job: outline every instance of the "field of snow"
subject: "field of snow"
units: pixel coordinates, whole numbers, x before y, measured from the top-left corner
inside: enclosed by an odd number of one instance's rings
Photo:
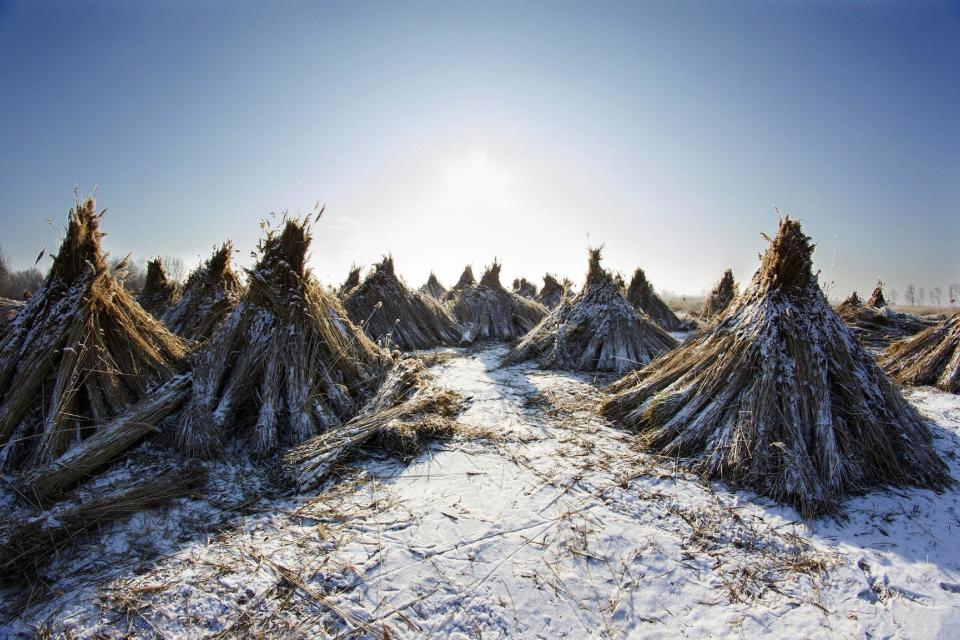
[[[439,383],[469,397],[459,421],[491,436],[438,442],[407,464],[370,449],[340,468],[323,493],[290,496],[275,489],[267,471],[235,453],[208,465],[209,479],[205,498],[186,500],[106,526],[50,560],[43,589],[0,591],[0,637],[64,634],[68,637],[151,637],[606,638],[633,637],[958,638],[960,629],[960,491],[892,490],[849,499],[842,518],[802,522],[794,510],[693,477],[672,461],[637,451],[630,436],[591,413],[603,380],[523,366],[499,368],[507,347],[495,345],[472,350],[448,349],[434,355],[431,371]],[[935,445],[960,479],[960,397],[919,389],[908,397],[934,423]],[[147,473],[168,454],[148,444],[97,480],[92,491],[126,477]],[[15,508],[5,482],[0,507]]]

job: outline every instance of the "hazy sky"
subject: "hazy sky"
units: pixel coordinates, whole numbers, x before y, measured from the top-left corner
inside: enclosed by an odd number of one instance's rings
[[[259,220],[270,211],[308,212],[318,199],[327,203],[327,213],[315,229],[312,265],[322,280],[340,282],[351,263],[370,264],[389,251],[409,283],[419,286],[432,267],[449,286],[468,261],[477,270],[498,255],[507,281],[517,274],[539,279],[546,270],[581,279],[588,245],[606,243],[606,266],[627,272],[642,264],[657,288],[696,294],[709,288],[729,265],[740,280],[749,277],[776,221],[775,206],[800,218],[818,246],[815,257],[823,281],[835,281],[835,294],[869,289],[878,276],[898,287],[910,281],[930,287],[960,280],[960,2],[527,2],[357,3],[277,2],[0,2],[0,245],[17,267],[29,266],[42,246],[54,247],[75,187],[96,190],[111,253],[182,255],[190,267],[230,236],[244,265],[260,234]]]

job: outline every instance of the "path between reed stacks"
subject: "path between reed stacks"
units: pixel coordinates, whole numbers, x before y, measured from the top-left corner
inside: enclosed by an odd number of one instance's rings
[[[326,633],[342,637],[760,637],[957,637],[960,633],[960,497],[956,489],[939,495],[923,490],[880,492],[846,501],[846,519],[800,523],[795,511],[718,484],[703,484],[668,461],[634,450],[631,437],[592,414],[600,383],[587,376],[537,370],[526,365],[498,368],[507,347],[497,344],[473,350],[443,349],[431,370],[440,383],[471,398],[460,422],[498,435],[497,439],[440,441],[407,465],[371,451],[354,460],[338,482],[322,495],[270,497],[257,491],[267,483],[247,461],[210,464],[211,495],[116,525],[65,565],[63,576],[40,601],[26,603],[0,633],[25,632],[48,621],[50,630],[86,634],[194,637],[199,635],[297,637]],[[936,445],[960,479],[960,397],[923,389],[908,396],[935,424]],[[162,523],[161,550],[146,558],[130,551],[129,537],[150,517]],[[15,594],[0,592],[7,616]],[[103,550],[118,547],[127,555],[108,557]],[[204,517],[216,527],[191,528]]]

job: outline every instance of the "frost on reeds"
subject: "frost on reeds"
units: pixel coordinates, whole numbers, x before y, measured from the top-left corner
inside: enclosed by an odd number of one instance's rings
[[[184,368],[187,351],[183,342],[136,303],[111,273],[101,249],[100,218],[92,197],[71,209],[65,237],[48,276],[15,319],[0,345],[0,463],[11,468],[34,468],[34,473],[60,474],[59,459],[103,436],[104,427],[119,429],[112,446],[100,452],[101,459],[118,455],[156,424],[117,425],[145,399],[153,403],[149,417],[160,419],[176,408],[182,398],[176,394],[157,394],[157,388]],[[96,468],[81,458],[69,473],[86,473]]]
[[[636,268],[626,292],[626,298],[635,308],[645,313],[666,331],[676,331],[682,328],[682,322],[659,296],[647,279],[644,272],[641,268]]]
[[[738,288],[731,269],[727,269],[721,278],[711,291],[706,300],[701,315],[702,319],[708,321],[718,319],[729,306],[738,294]]]
[[[148,261],[146,278],[142,289],[137,297],[137,301],[141,307],[156,318],[160,319],[170,306],[178,300],[179,294],[177,283],[169,279],[164,269],[161,257]]]
[[[524,298],[504,288],[499,280],[501,265],[495,260],[486,270],[479,283],[468,287],[456,298],[453,309],[454,315],[463,328],[462,342],[468,344],[480,339],[489,338],[511,340],[523,336],[547,315],[547,309],[538,302]]]
[[[233,247],[231,242],[227,241],[200,267],[191,273],[184,286],[179,300],[167,309],[161,318],[170,330],[185,339],[198,342],[207,340],[239,303],[244,291],[243,284],[231,265]]]
[[[343,305],[352,321],[363,329],[367,336],[386,347],[395,346],[402,350],[425,349],[444,344],[453,345],[458,342],[460,335],[459,326],[448,308],[432,296],[422,292],[410,290],[396,274],[392,257],[385,257],[364,280],[349,293],[343,301]]]
[[[406,456],[417,451],[423,439],[448,436],[455,431],[454,417],[461,407],[462,397],[455,392],[441,389],[429,383],[424,377],[424,364],[418,359],[406,357],[401,359],[389,372],[377,392],[353,420],[316,436],[289,450],[283,458],[283,474],[288,483],[302,490],[313,489],[321,484],[335,464],[363,444],[373,441],[383,448]]]
[[[536,300],[538,292],[536,286],[525,278],[516,278],[512,284],[512,291],[517,294],[527,299]]]
[[[960,393],[960,314],[956,314],[914,336],[896,342],[886,349],[879,357],[880,365],[896,380],[902,384],[911,385],[930,385],[951,393]]]
[[[476,280],[473,273],[472,266],[468,264],[464,269],[456,284],[446,293],[445,299],[448,301],[455,301],[463,291],[476,285]]]
[[[218,450],[227,437],[235,435],[246,438],[252,454],[263,457],[282,447],[295,445],[318,433],[353,417],[374,391],[390,361],[390,355],[382,351],[350,321],[338,298],[324,290],[306,268],[307,252],[311,239],[306,220],[284,219],[282,230],[269,229],[259,246],[259,261],[248,273],[248,287],[240,303],[196,355],[190,397],[180,416],[176,439],[179,448],[188,454],[209,455]]]
[[[434,272],[431,272],[427,281],[421,288],[420,291],[431,296],[437,300],[444,300],[448,292],[446,288],[440,283]]]
[[[886,347],[892,342],[915,334],[934,325],[935,321],[923,319],[913,315],[894,311],[887,306],[883,296],[881,283],[878,284],[867,303],[863,304],[856,291],[837,307],[837,312],[840,317],[863,344],[874,347]]]
[[[505,365],[536,358],[542,367],[553,369],[623,372],[644,366],[660,354],[676,346],[675,339],[627,301],[611,274],[600,266],[600,249],[592,249],[590,253],[586,282],[581,292],[574,298],[565,297],[555,309],[521,340],[505,358]]]
[[[570,283],[565,281],[564,283],[559,282],[554,275],[548,273],[543,278],[544,284],[540,291],[536,297],[537,301],[544,305],[547,309],[554,309],[569,292],[570,287]]]
[[[926,423],[854,338],[827,302],[811,270],[812,246],[796,221],[786,217],[781,224],[748,288],[716,324],[638,372],[629,373],[609,388],[610,397],[601,404],[601,413],[637,431],[642,445],[664,455],[683,458],[705,477],[722,479],[795,506],[805,518],[838,509],[841,496],[885,485],[915,485],[939,489],[952,482],[946,467],[933,448]]]
[[[128,517],[142,510],[161,506],[173,499],[195,495],[205,482],[205,471],[201,465],[162,468],[149,478],[131,480],[124,486],[117,487],[84,503],[66,503],[27,522],[5,524],[0,530],[0,582],[17,585],[35,582],[47,563],[81,536],[97,532],[100,527],[112,521]]]

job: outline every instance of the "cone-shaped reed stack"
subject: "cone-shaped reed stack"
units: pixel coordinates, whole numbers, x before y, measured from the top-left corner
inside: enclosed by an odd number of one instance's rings
[[[884,303],[879,285],[870,300],[881,301],[880,308],[862,304],[856,291],[837,307],[837,312],[840,317],[863,344],[875,348],[885,348],[893,342],[915,334],[927,328],[934,326],[936,322],[893,310]]]
[[[476,285],[476,281],[473,272],[472,265],[467,264],[457,282],[447,293],[445,298],[449,301],[453,301],[465,290]]]
[[[956,314],[936,325],[914,336],[894,343],[879,358],[880,365],[895,379],[902,384],[911,385],[930,385],[951,393],[960,393],[960,314]]]
[[[350,268],[348,275],[344,282],[337,291],[337,297],[342,300],[355,288],[360,284],[361,267],[354,264]]]
[[[306,269],[307,252],[311,238],[306,221],[285,219],[282,230],[269,230],[259,247],[259,262],[248,273],[248,287],[242,301],[196,355],[191,396],[181,415],[177,437],[179,448],[191,454],[209,455],[231,435],[245,437],[254,455],[264,456],[283,446],[291,446],[352,417],[377,386],[388,363],[388,357],[350,321],[337,298],[326,292]]]
[[[537,297],[539,302],[549,309],[554,309],[562,300],[568,288],[559,282],[553,275],[548,273],[543,278],[544,284]]]
[[[676,346],[676,340],[627,301],[611,274],[600,267],[600,249],[592,249],[590,253],[589,268],[584,288],[574,299],[564,298],[558,306],[514,347],[505,360],[505,365],[536,358],[542,367],[567,370],[623,372],[644,366],[659,354]]]
[[[156,318],[161,318],[170,306],[177,301],[179,293],[176,282],[169,279],[164,269],[161,257],[148,261],[146,279],[143,287],[137,298],[137,302],[147,311]]]
[[[645,313],[664,329],[668,331],[676,331],[682,328],[682,322],[670,309],[665,302],[661,299],[647,279],[644,272],[641,268],[636,268],[626,293],[627,300],[636,308]]]
[[[718,319],[729,306],[736,297],[738,288],[731,269],[727,269],[720,280],[714,287],[708,296],[706,300],[701,314],[701,318],[708,321]]]
[[[438,300],[444,300],[448,292],[446,288],[439,282],[434,272],[431,272],[427,282],[421,287],[420,291],[429,295]]]
[[[463,328],[462,342],[468,344],[476,340],[489,338],[511,340],[523,336],[546,316],[548,310],[539,303],[522,297],[505,289],[499,279],[501,265],[495,260],[486,270],[480,282],[463,290],[454,303],[453,313]]]
[[[237,306],[244,292],[244,287],[240,279],[230,266],[234,246],[228,240],[200,267],[190,274],[184,286],[179,300],[168,309],[162,317],[163,322],[175,333],[185,339],[201,342],[209,338],[212,334]]]
[[[96,439],[98,430],[180,370],[185,363],[186,345],[143,309],[111,274],[101,247],[100,217],[92,197],[70,211],[66,235],[46,280],[17,316],[0,345],[0,462],[9,466],[38,466],[51,463],[82,442]],[[120,453],[110,449],[106,453]]]
[[[456,345],[460,335],[459,326],[447,307],[428,294],[412,290],[395,274],[393,257],[385,257],[361,283],[344,298],[343,304],[353,322],[362,328],[367,335],[385,347],[395,346],[402,350],[424,349],[443,344]]]
[[[877,284],[870,297],[867,302],[867,306],[868,306],[874,309],[880,309],[887,306],[887,303],[884,296],[882,288],[883,282],[878,280]]]
[[[512,286],[512,291],[517,294],[525,298],[532,300],[536,300],[538,291],[536,285],[535,285],[524,278],[514,279]]]
[[[610,387],[611,396],[602,404],[602,413],[637,431],[643,445],[665,455],[685,458],[706,477],[721,478],[795,506],[806,517],[836,509],[842,495],[882,485],[916,485],[940,489],[950,482],[946,467],[935,452],[926,423],[852,336],[827,302],[811,270],[812,247],[797,221],[785,218],[750,285],[718,323],[640,371],[628,374]]]

